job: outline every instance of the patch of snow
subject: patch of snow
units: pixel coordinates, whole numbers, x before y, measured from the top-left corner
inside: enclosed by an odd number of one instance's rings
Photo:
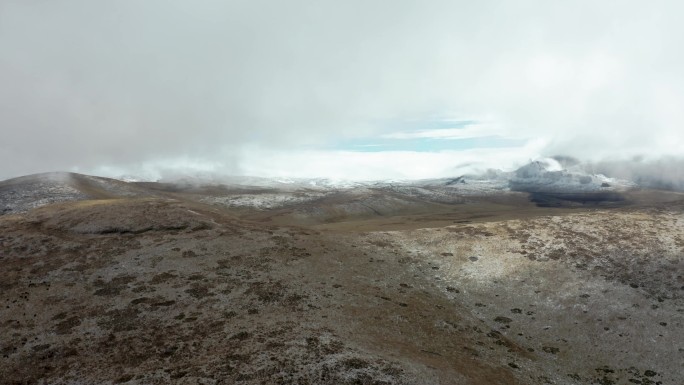
[[[274,193],[252,194],[247,194],[223,196],[211,196],[200,199],[200,202],[231,207],[249,207],[263,210],[276,208],[310,201],[322,198],[328,193],[320,192],[308,192],[306,193],[300,192],[298,193]]]
[[[67,173],[46,173],[27,176],[13,179],[5,181],[0,184],[0,215],[5,214],[14,214],[26,212],[32,209],[50,204],[63,202],[81,200],[89,197],[72,186],[72,176]]]

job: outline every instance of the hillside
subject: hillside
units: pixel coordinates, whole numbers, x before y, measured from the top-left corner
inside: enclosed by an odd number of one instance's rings
[[[577,204],[571,207],[538,207],[525,192],[502,191],[478,194],[433,182],[416,185],[364,185],[351,188],[208,185],[184,183],[130,183],[76,174],[44,174],[0,182],[1,204],[12,209],[0,217],[0,279],[3,307],[0,311],[0,367],[5,383],[257,384],[676,384],[683,377],[684,345],[684,194],[647,190],[625,191],[622,205]]]

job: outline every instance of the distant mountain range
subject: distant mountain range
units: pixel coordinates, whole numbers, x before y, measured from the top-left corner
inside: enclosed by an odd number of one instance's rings
[[[24,212],[34,208],[54,203],[92,199],[137,198],[147,197],[166,198],[178,193],[200,202],[233,207],[249,207],[261,209],[269,209],[307,202],[344,192],[345,198],[363,202],[371,198],[371,202],[362,203],[371,211],[381,208],[392,210],[413,205],[417,201],[443,204],[462,203],[466,197],[489,196],[519,192],[530,193],[532,201],[542,205],[563,205],[568,202],[622,201],[622,192],[639,186],[633,182],[611,178],[598,174],[588,174],[579,169],[565,169],[554,159],[544,159],[532,162],[511,173],[494,170],[478,175],[463,175],[452,178],[427,179],[423,180],[344,181],[321,178],[295,179],[248,177],[187,176],[153,182],[141,182],[129,181],[65,172],[57,172],[29,175],[0,182],[0,213],[5,214]],[[376,197],[381,193],[391,194],[380,199]]]

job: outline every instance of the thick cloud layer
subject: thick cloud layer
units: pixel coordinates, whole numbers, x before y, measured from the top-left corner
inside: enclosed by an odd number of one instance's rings
[[[684,159],[681,157],[666,156],[656,159],[646,159],[639,157],[628,160],[605,160],[584,165],[585,170],[594,173],[598,173],[614,177],[633,181],[637,183],[641,186],[663,189],[678,190],[684,190]]]
[[[560,153],[597,161],[611,157],[679,155],[684,147],[684,76],[684,30],[679,19],[684,9],[680,2],[594,1],[553,2],[543,1],[267,1],[249,0],[68,1],[8,0],[0,5],[0,178],[50,170],[119,170],[123,173],[157,168],[203,170],[232,174],[282,174],[291,160],[294,175],[328,173],[354,176],[350,170],[307,169],[303,157],[342,139],[393,134],[390,122],[444,117],[488,121],[506,136],[530,140],[506,160],[494,148],[490,154],[499,164]],[[469,155],[454,154],[416,154],[352,155],[357,159],[403,159],[405,163],[437,158],[456,167],[469,161]],[[371,177],[383,177],[398,162],[388,161],[377,166]],[[343,162],[345,155],[329,153],[320,156]],[[269,153],[274,160],[277,166],[263,161]]]

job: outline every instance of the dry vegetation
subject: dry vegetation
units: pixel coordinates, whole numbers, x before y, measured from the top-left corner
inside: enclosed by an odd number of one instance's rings
[[[618,208],[536,208],[517,194],[483,198],[463,197],[451,204],[375,190],[361,194],[337,193],[268,210],[230,207],[201,203],[205,195],[157,187],[92,184],[84,195],[99,193],[98,199],[53,204],[19,214],[0,216],[0,374],[2,384],[71,384],[84,383],[167,384],[681,384],[684,377],[684,208],[681,194],[635,192],[629,204]],[[131,192],[126,198],[111,192],[114,188]]]

